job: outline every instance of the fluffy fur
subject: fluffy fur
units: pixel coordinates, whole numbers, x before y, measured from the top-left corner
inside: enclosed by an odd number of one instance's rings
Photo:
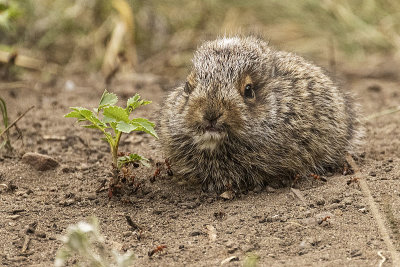
[[[274,181],[312,173],[323,173],[327,168],[336,167],[344,163],[345,154],[352,151],[359,138],[359,123],[354,106],[350,97],[338,89],[332,81],[321,69],[295,54],[277,51],[259,39],[251,37],[231,37],[204,43],[195,53],[193,60],[193,66],[185,84],[174,89],[168,96],[162,109],[158,129],[164,153],[170,161],[175,173],[184,178],[195,178],[200,180],[204,189],[219,192],[229,189],[248,189],[256,185],[264,185]]]

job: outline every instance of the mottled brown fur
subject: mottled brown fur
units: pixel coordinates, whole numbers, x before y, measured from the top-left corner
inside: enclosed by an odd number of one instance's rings
[[[262,185],[296,175],[306,175],[310,173],[323,173],[328,168],[343,164],[345,154],[352,151],[359,140],[359,124],[353,102],[348,94],[341,91],[321,69],[295,54],[277,51],[259,39],[251,37],[231,37],[204,43],[195,53],[192,69],[185,84],[178,87],[169,94],[163,107],[158,129],[164,153],[170,160],[175,173],[184,178],[197,178],[203,185],[204,189],[220,192],[229,188],[240,189],[247,189],[257,185]]]

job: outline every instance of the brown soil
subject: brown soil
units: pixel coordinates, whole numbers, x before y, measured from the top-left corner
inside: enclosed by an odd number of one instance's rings
[[[15,149],[14,153],[0,157],[0,184],[15,185],[14,192],[0,186],[0,266],[51,266],[61,243],[58,239],[70,225],[94,215],[98,218],[108,246],[124,251],[130,249],[136,254],[135,266],[218,266],[227,257],[238,256],[225,266],[242,266],[249,254],[258,255],[260,266],[377,266],[381,260],[379,250],[387,259],[383,266],[391,266],[390,254],[379,232],[367,201],[357,182],[347,183],[354,176],[337,174],[326,177],[327,182],[306,177],[296,185],[300,199],[290,188],[274,189],[270,188],[241,195],[232,200],[225,200],[211,193],[202,193],[199,186],[180,183],[164,173],[153,183],[149,181],[156,169],[155,163],[163,160],[156,141],[147,135],[136,134],[123,138],[120,150],[139,153],[152,160],[152,168],[135,168],[136,180],[144,185],[135,194],[108,199],[108,191],[95,192],[103,180],[110,176],[110,155],[108,146],[97,132],[81,128],[71,119],[62,118],[70,106],[95,107],[104,87],[97,75],[74,75],[58,78],[52,82],[44,82],[37,78],[27,77],[21,82],[9,84],[1,82],[1,96],[6,99],[12,119],[32,105],[37,107],[26,114],[18,124],[22,139],[13,128],[11,138]],[[368,185],[384,219],[392,241],[398,251],[400,246],[400,112],[370,120],[366,124],[366,140],[357,162]],[[391,75],[375,77],[368,74],[344,71],[346,88],[357,94],[364,113],[368,115],[400,105],[400,81]],[[120,97],[121,103],[136,92],[155,103],[138,110],[138,115],[154,120],[166,88],[171,88],[174,84],[154,76],[125,76],[119,75],[108,88]],[[60,162],[61,166],[52,171],[38,171],[21,161],[21,156],[26,152],[37,152],[48,155]],[[167,246],[162,252],[149,257],[147,253],[159,245]],[[125,219],[127,214],[142,230],[132,230]],[[21,252],[26,235],[31,239],[28,248]],[[27,233],[28,226],[38,224],[32,233]],[[216,231],[215,241],[209,234],[213,226]],[[68,90],[70,82],[75,83],[74,90]]]

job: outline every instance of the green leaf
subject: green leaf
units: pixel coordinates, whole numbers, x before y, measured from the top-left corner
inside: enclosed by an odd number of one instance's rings
[[[105,90],[102,96],[98,107],[98,111],[108,106],[111,106],[117,103],[118,101],[118,97],[113,93],[109,93],[105,88]]]
[[[128,113],[130,113],[135,109],[141,106],[143,106],[151,103],[151,101],[141,100],[140,101],[140,96],[138,94],[134,94],[136,95],[132,97],[127,100],[127,107],[126,109]]]
[[[149,162],[148,164],[149,160],[148,159],[141,156],[137,154],[129,154],[129,155],[121,157],[118,158],[118,168],[120,168],[125,164],[139,162],[145,166],[148,167],[150,167]]]
[[[64,117],[69,118],[85,119],[83,115],[78,111],[74,111],[76,110],[72,111],[69,113],[65,115],[64,116]]]
[[[132,105],[137,102],[140,98],[141,97],[137,94],[133,95],[135,96],[129,98],[127,101],[127,107],[131,106]]]
[[[111,118],[107,116],[103,116],[102,122],[105,123],[117,122],[115,118]]]
[[[155,124],[151,122],[146,119],[142,118],[136,118],[132,120],[131,119],[130,124],[134,126],[139,126],[134,130],[137,131],[143,131],[155,137],[156,138],[158,138],[157,134],[154,129]]]
[[[79,107],[71,107],[71,108],[73,111],[66,115],[64,116],[66,117],[77,118],[78,120],[78,122],[85,121],[85,120],[90,122],[93,124],[94,128],[99,128],[104,129],[108,127],[102,122],[94,115],[93,111],[89,110],[85,108]],[[87,127],[88,125],[84,126]]]
[[[117,106],[111,106],[104,108],[103,113],[106,117],[113,119],[117,122],[123,121],[127,123],[129,123],[129,118],[128,114],[125,109],[122,108]]]
[[[117,123],[116,128],[117,130],[125,133],[129,133],[138,129],[141,126],[135,125],[134,125],[127,123],[123,121]]]

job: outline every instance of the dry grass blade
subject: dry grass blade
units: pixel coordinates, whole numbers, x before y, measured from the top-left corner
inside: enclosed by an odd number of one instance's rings
[[[27,111],[28,112],[36,106],[32,106],[29,108],[23,113],[14,121],[9,125],[8,126],[7,128],[0,133],[0,137],[6,132],[19,121],[22,117],[26,115]]]
[[[134,22],[133,12],[131,8],[128,3],[124,0],[113,0],[113,7],[117,10],[119,15],[117,19],[116,25],[114,29],[110,40],[107,46],[103,61],[102,70],[103,74],[107,77],[109,76],[118,70],[120,64],[120,60],[118,56],[125,39],[125,52],[127,56],[127,60],[131,67],[134,68],[136,64],[136,52],[132,36],[133,36],[134,32],[134,27],[133,20]]]
[[[390,252],[393,264],[393,266],[400,266],[400,258],[399,254],[394,246],[387,229],[385,225],[385,222],[379,211],[379,210],[371,194],[370,190],[357,165],[353,159],[349,154],[346,158],[347,161],[354,170],[354,175],[360,177],[359,182],[361,188],[363,193],[367,200],[371,211],[374,218],[377,224],[378,229],[387,247]]]
[[[383,263],[386,261],[386,257],[383,256],[382,251],[378,251],[377,254],[381,257],[381,261],[380,261],[378,266],[381,267],[382,267]]]
[[[399,106],[392,108],[376,113],[373,114],[363,119],[366,121],[368,121],[372,119],[380,117],[394,113],[399,112],[400,110],[400,106]]]
[[[8,119],[7,106],[5,101],[1,98],[0,99],[0,110],[2,114],[3,120],[3,124],[5,129],[7,129],[9,125],[8,124]],[[8,151],[12,150],[11,142],[10,141],[9,137],[9,133],[7,130],[4,139],[4,140],[0,145],[0,149],[4,146],[7,150]]]

